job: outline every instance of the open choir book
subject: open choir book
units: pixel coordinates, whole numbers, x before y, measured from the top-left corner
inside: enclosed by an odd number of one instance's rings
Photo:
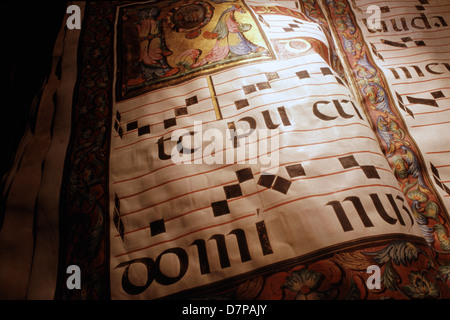
[[[110,1],[70,3],[54,49],[52,72],[39,97],[34,119],[17,152],[15,164],[3,180],[5,209],[1,217],[0,242],[0,296],[5,299],[339,299],[441,299],[450,297],[450,218],[450,1],[442,0],[375,1],[371,0],[309,0],[287,1],[224,0],[169,0],[161,1]]]

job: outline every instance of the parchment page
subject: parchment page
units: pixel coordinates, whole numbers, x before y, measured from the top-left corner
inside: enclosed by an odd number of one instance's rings
[[[271,268],[360,243],[366,243],[379,239],[418,239],[422,234],[410,209],[363,110],[343,79],[330,66],[330,45],[321,27],[296,10],[239,1],[210,5],[200,2],[170,2],[130,4],[118,8],[116,19],[116,72],[110,162],[110,240],[111,298],[116,299],[169,297],[204,292],[210,285],[223,286]]]

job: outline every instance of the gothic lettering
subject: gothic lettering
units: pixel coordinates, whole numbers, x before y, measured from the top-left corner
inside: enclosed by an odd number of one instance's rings
[[[403,76],[409,79],[413,78],[416,74],[419,77],[423,77],[426,75],[420,67],[415,65],[410,66],[404,66],[392,67],[388,68],[391,72],[395,79],[401,79]],[[427,73],[434,75],[440,75],[446,72],[450,71],[450,65],[447,63],[438,63],[434,62],[432,63],[428,63],[424,68]],[[411,73],[410,69],[414,69],[415,73]],[[399,72],[401,69],[401,73]],[[443,65],[445,68],[444,70]]]
[[[402,215],[395,200],[391,194],[385,194],[394,211],[396,218],[390,216],[382,203],[378,194],[369,194],[373,204],[374,205],[379,216],[387,223],[391,225],[398,223],[404,226],[406,225]],[[332,207],[341,226],[344,232],[348,232],[354,230],[347,213],[342,205],[340,201],[331,201],[326,204]],[[373,227],[374,225],[359,197],[351,196],[346,198],[342,201],[348,201],[352,202],[359,217],[365,228]],[[403,209],[409,217],[412,225],[415,224],[409,211],[403,205]],[[404,201],[404,199],[397,195],[397,200]]]
[[[416,29],[420,30],[444,27],[448,26],[446,20],[441,16],[436,16],[428,17],[426,14],[422,13],[420,15],[415,17],[410,20],[406,20],[404,17],[400,18],[400,24],[394,19],[389,20],[390,24],[394,32],[402,32],[407,31],[411,29]],[[380,20],[378,24],[374,26],[365,17],[362,20],[368,31],[371,33],[383,32],[386,33],[390,32],[389,24],[384,20]]]
[[[339,116],[345,119],[349,119],[354,117],[354,115],[346,113],[344,109],[342,105],[342,104],[346,104],[350,103],[358,116],[360,119],[364,119],[354,103],[353,102],[348,100],[343,99],[341,100],[332,100],[332,101]],[[313,114],[318,118],[325,121],[330,121],[334,120],[338,118],[338,116],[334,116],[328,115],[321,111],[321,106],[330,104],[330,101],[319,101],[313,104]]]
[[[124,291],[131,295],[136,295],[145,291],[155,280],[158,284],[166,286],[171,285],[181,280],[187,273],[190,263],[189,257],[185,249],[178,247],[174,247],[166,250],[159,254],[155,260],[149,257],[134,259],[118,264],[116,268],[124,268],[122,276],[122,287]],[[243,263],[252,260],[248,245],[245,230],[238,228],[229,232],[227,236],[234,235],[236,239],[239,250],[241,261]],[[211,272],[205,239],[196,239],[190,246],[196,245],[197,250],[199,267],[201,275],[208,274]],[[216,243],[217,251],[221,268],[229,268],[231,265],[226,244],[226,236],[223,234],[214,234],[208,240],[214,240]],[[256,222],[256,231],[259,238],[263,255],[271,254],[273,252],[271,247],[269,238],[264,221]],[[162,272],[162,258],[169,254],[175,255],[179,266],[179,270],[177,276],[169,276]],[[136,264],[141,264],[145,266],[146,280],[144,285],[134,284],[130,279],[129,275],[130,267]]]

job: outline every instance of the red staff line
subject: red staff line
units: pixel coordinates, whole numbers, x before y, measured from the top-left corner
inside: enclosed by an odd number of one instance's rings
[[[144,177],[162,169],[166,168],[170,166],[177,165],[173,163],[164,166],[156,169],[142,175],[135,177],[113,182],[113,184],[117,184],[130,181],[133,180]],[[333,140],[333,142],[346,139],[362,138],[362,137],[376,141],[376,140],[370,137],[362,136],[357,136],[355,137],[350,137]],[[297,147],[299,146],[285,146],[273,151],[278,151],[284,148]],[[290,130],[292,131],[288,131],[280,132],[282,133],[280,134],[293,132],[295,130]],[[317,142],[316,144],[328,143],[328,141],[324,141],[326,142]],[[327,129],[331,127],[328,127],[324,129]],[[313,131],[315,130],[310,130]],[[308,145],[303,145],[306,146]]]
[[[426,5],[426,9],[432,8],[447,7],[448,7],[448,4],[444,5]],[[389,7],[390,9],[407,8],[415,9],[417,11],[414,13],[419,13],[415,7],[414,8],[410,6],[399,6],[397,7]],[[436,14],[434,13],[429,13],[431,14]],[[395,1],[398,2],[400,1]],[[428,13],[430,12],[426,12]]]
[[[417,15],[421,13],[419,12],[415,11],[417,12],[410,12],[412,13],[406,12],[400,13],[392,15],[386,16],[382,16],[382,19],[387,19],[398,16],[409,15]],[[427,12],[428,15],[445,14],[450,13],[450,11],[446,11],[448,12]],[[445,6],[449,6],[447,5],[442,5]]]
[[[185,176],[170,180],[137,193],[126,196],[119,197],[120,200],[134,196],[138,195],[147,191],[158,188],[164,185],[177,181],[193,177],[198,175],[202,175],[223,169],[230,166],[235,164],[228,164],[228,165],[199,173],[193,174],[194,175]],[[368,153],[384,157],[382,154],[371,151],[363,150],[365,151],[355,151],[342,154],[315,158],[305,159],[300,161],[301,162],[316,161],[345,156],[347,155],[354,154]],[[283,164],[284,166],[295,163],[298,163],[299,161],[288,162]]]
[[[341,171],[325,174],[309,177],[308,176],[299,178],[292,179],[291,181],[306,180],[321,178],[325,177],[339,174],[351,171],[360,170],[360,168],[358,167],[354,167],[356,168],[353,168]],[[387,169],[379,167],[374,167],[378,170],[387,171],[385,172],[392,173],[392,170]]]
[[[435,30],[427,30],[426,33],[443,32],[448,32],[448,29],[439,29]],[[403,36],[409,34],[416,34],[417,32],[417,30],[412,30],[414,31],[406,32],[402,32],[401,35]],[[366,35],[366,37],[378,37],[381,35],[379,34],[368,34],[370,35]],[[398,34],[394,34],[388,33],[390,34],[383,33],[384,36],[398,36]]]
[[[313,85],[317,86],[328,85],[337,84],[337,83],[333,81],[333,82],[322,83],[316,84],[304,84],[302,85],[289,88],[285,88],[275,92],[274,91],[261,93],[248,98],[246,99],[252,99],[260,96],[274,93],[278,93],[286,91],[305,86],[309,86]],[[217,96],[221,96],[227,94],[237,91],[242,90],[242,88],[238,88],[236,89],[231,91],[218,94]],[[279,79],[282,80],[288,80],[293,78],[297,78],[297,76],[293,76],[283,79]],[[316,72],[318,73],[308,73],[311,75],[315,75],[322,74],[321,72]]]
[[[439,59],[437,58],[429,58],[431,59],[427,59],[419,61],[408,61],[408,66],[409,66],[420,63],[432,61],[434,62],[437,61],[447,61],[450,59],[446,58]],[[388,67],[398,67],[403,66],[396,63],[392,64],[385,64],[381,67],[383,68]]]
[[[164,112],[172,111],[180,107],[184,107],[185,106],[183,103],[182,105],[178,105],[169,109],[163,110],[161,110],[156,112],[145,114],[136,118],[129,120],[125,121],[121,121],[121,124],[126,124],[140,119],[145,117],[152,116],[159,114],[166,113]],[[200,100],[198,100],[198,103],[202,102],[206,100],[210,100],[211,98],[212,97],[207,97]],[[212,108],[211,110],[213,110]]]
[[[307,132],[323,130],[329,129],[337,127],[345,127],[353,125],[360,125],[369,128],[371,127],[365,124],[355,122],[355,123],[336,125],[320,128],[291,130],[280,132],[280,134],[290,133],[294,132],[298,133],[303,132]],[[155,170],[140,176],[119,181],[114,182],[113,184],[116,184],[132,180],[137,179],[155,172],[157,169]],[[229,164],[229,165],[216,169],[215,169],[198,174],[203,174],[211,172],[215,170],[216,170],[227,167],[234,164]],[[189,176],[180,178],[178,178],[171,181],[175,181],[181,179],[195,176],[197,174]],[[124,196],[119,199],[122,199],[127,198],[133,195],[128,195],[130,196]],[[222,149],[221,152],[225,152],[231,148],[226,148],[228,149]],[[194,162],[200,158],[193,159]],[[147,191],[155,187],[151,188],[143,191]],[[251,143],[246,143],[247,146]],[[256,141],[256,142],[260,141],[260,139]],[[275,151],[279,151],[279,149],[277,150],[273,150]],[[135,194],[134,195],[141,193],[140,191],[139,193]],[[164,184],[166,183],[159,185],[160,186]],[[246,159],[244,160],[248,160],[250,159]],[[203,155],[202,158],[203,160]],[[174,165],[176,164],[171,164]]]
[[[418,4],[418,0],[396,0],[396,3],[404,2],[409,3],[414,3]],[[367,6],[371,4],[380,4],[380,1],[378,0],[376,1],[364,3],[361,3],[361,5],[367,5]],[[362,0],[361,2],[363,2]]]
[[[131,109],[123,111],[120,111],[121,114],[127,113],[146,106],[153,104],[161,103],[161,102],[177,98],[184,97],[193,93],[201,90],[208,89],[207,85],[206,87],[201,87],[193,90],[189,92],[174,96],[171,96],[157,101],[151,102],[138,106],[135,107]],[[153,90],[151,93],[155,93]],[[129,100],[125,101],[128,102]]]
[[[306,196],[293,199],[264,210],[266,212],[287,204],[310,198],[321,196],[326,196],[334,194],[351,190],[356,189],[370,187],[384,187],[391,188],[397,190],[401,192],[402,191],[398,188],[393,186],[388,185],[374,184],[373,185],[369,185],[357,186],[343,189],[323,194]]]
[[[198,112],[194,114],[191,114],[179,116],[177,118],[179,119],[188,118],[205,113],[210,112],[214,112],[214,109],[207,109]],[[134,129],[130,131],[128,131],[122,134],[124,136],[130,134],[132,134],[138,131],[138,129]],[[163,124],[164,122],[165,121],[162,121],[158,122],[152,123],[152,126],[157,125]],[[118,134],[113,137],[116,138],[120,137]],[[139,119],[139,118],[138,118],[131,121],[129,122],[132,122]],[[212,99],[210,98],[206,99],[204,100],[207,100]],[[146,116],[142,116],[145,117],[148,115],[144,115]]]
[[[369,185],[357,186],[338,190],[327,193],[322,194],[318,194],[301,197],[293,199],[264,210],[266,212],[281,206],[294,202],[310,198],[326,196],[355,189],[370,187],[386,187],[394,189],[401,192],[400,188],[388,185],[375,184]],[[205,207],[191,210],[175,217],[165,220],[165,222],[169,222],[176,219],[194,212],[210,208],[210,205]],[[262,189],[251,194],[235,198],[228,200],[231,202],[243,199],[268,190],[270,189]],[[149,225],[138,229],[132,230],[123,234],[128,234],[148,229]],[[204,229],[205,228],[193,231],[192,231],[187,234],[183,235],[169,241],[178,239],[184,236]],[[345,171],[351,171],[356,170],[359,168],[356,168]],[[237,219],[221,224],[220,225],[229,223]],[[118,237],[121,235],[117,234],[113,237]],[[247,217],[255,214],[251,214],[244,217]],[[215,226],[205,227],[210,228]],[[382,168],[380,169],[387,170]]]
[[[440,77],[442,78],[437,78],[433,79],[418,81],[406,82],[398,83],[394,83],[391,85],[404,85],[420,83],[428,82],[437,80],[450,79],[450,77]]]
[[[172,99],[186,96],[191,94],[197,91],[205,89],[208,89],[207,85],[206,87],[201,87],[186,93],[175,96],[171,96],[160,100],[144,104],[128,110],[119,112],[122,114],[138,109],[142,107],[163,102]],[[223,84],[237,80],[237,79],[253,77],[254,76],[265,74],[267,72],[261,72],[255,74],[238,77],[226,81],[221,83],[215,83],[216,87]],[[284,71],[285,70],[302,66],[316,64],[323,64],[322,60],[317,62],[313,62],[300,64],[293,66],[277,70],[276,72]],[[157,113],[163,113],[163,112],[172,110],[177,107],[175,107],[170,109],[164,110]],[[225,70],[228,72],[231,70]],[[202,101],[205,100],[204,98]]]
[[[232,79],[228,79],[223,82],[217,83],[216,82],[214,83],[215,87],[232,82],[236,80],[241,79],[248,78],[265,74],[268,72],[259,72],[261,73],[257,73],[249,75],[240,76]],[[318,64],[327,65],[322,61],[313,61],[315,62],[304,63],[276,70],[276,71],[273,72],[278,72],[304,66],[307,65]],[[230,70],[227,70],[227,72],[230,72]]]
[[[303,63],[296,65],[292,66],[288,66],[284,68],[273,71],[274,72],[278,72],[290,69],[307,65],[316,64],[323,64],[325,65],[323,61],[311,61],[309,62]],[[254,74],[237,77],[232,79],[228,79],[223,82],[214,82],[215,87],[219,86],[234,80],[250,77],[261,75],[265,74],[267,72],[259,72],[261,73],[256,73]],[[215,77],[234,71],[238,69],[242,69],[242,66],[238,66],[219,71],[215,74]],[[261,64],[263,67],[265,64],[263,61]],[[271,61],[270,64],[274,63],[275,62]]]
[[[420,37],[420,40],[432,40],[447,39],[449,38],[448,34],[447,36],[441,37]],[[378,45],[385,44],[382,42],[372,42],[373,44]]]
[[[169,199],[164,200],[139,209],[131,212],[126,213],[119,215],[122,217],[140,212],[163,204],[185,196],[204,191],[216,188],[237,182],[239,180],[234,180],[230,181],[213,186],[209,186],[209,187],[191,191],[183,194],[178,195]],[[361,169],[357,167],[353,168],[347,170],[339,171],[326,174],[309,177],[304,177],[293,179],[291,180],[294,181],[303,180],[318,179],[330,176],[344,173]],[[392,173],[392,171],[384,168],[376,167],[376,169]],[[238,199],[247,198],[245,197],[250,196],[254,194],[250,194],[250,195],[238,197]],[[132,230],[127,233],[129,233],[143,229],[141,227],[140,229]],[[179,216],[165,220],[167,221],[165,222],[173,220]],[[232,200],[237,199],[236,197]],[[286,164],[281,165],[285,166]],[[201,209],[208,208],[206,207]],[[268,189],[264,189],[263,191]],[[259,173],[254,174],[260,174]]]
[[[193,190],[189,192],[175,196],[171,198],[158,202],[150,205],[130,212],[124,213],[120,215],[122,217],[140,212],[151,208],[174,200],[179,198],[199,192],[201,192],[215,188],[237,182],[239,180],[234,180],[225,182],[217,185],[195,190]],[[196,174],[199,175],[201,174]]]
[[[201,231],[213,228],[224,225],[243,219],[250,217],[255,215],[257,213],[252,213],[226,222],[218,224],[205,227],[195,230],[189,232],[174,238],[156,243],[153,244],[145,247],[126,252],[115,256],[116,258],[125,255],[150,248],[155,246],[173,241],[177,240],[184,237]]]
[[[441,52],[423,52],[415,54],[399,56],[400,57],[384,57],[385,61],[387,59],[399,59],[409,57],[421,55],[425,54],[429,55],[434,54],[439,55],[443,54],[450,53],[450,51],[445,51]],[[410,62],[407,63],[410,64]],[[446,60],[448,60],[447,58]]]
[[[440,88],[434,88],[430,90],[420,91],[416,91],[409,93],[402,93],[402,95],[410,95],[414,94],[431,93],[433,91],[441,90],[450,89],[450,87],[442,87]]]
[[[450,108],[445,109],[436,111],[424,112],[418,113],[414,113],[414,116],[421,115],[431,114],[444,112],[446,111],[450,111]],[[408,113],[406,113],[405,116],[409,116],[411,117],[413,116]]]
[[[398,52],[404,49],[418,49],[418,47],[400,47],[402,48],[392,49],[377,49],[378,52]],[[450,45],[450,43],[441,43],[443,44],[433,45],[427,45],[419,48],[424,49],[432,47],[441,47],[444,45]]]
[[[424,127],[438,125],[450,123],[450,121],[444,121],[446,122],[433,123],[429,124],[417,125],[410,126],[414,128],[419,127]]]
[[[143,250],[165,243],[177,240],[188,235],[201,231],[212,228],[228,224],[233,222],[239,220],[250,217],[256,215],[253,213],[248,215],[240,217],[230,221],[206,227],[191,231],[187,233],[171,239],[163,241],[141,248],[130,251],[116,256],[117,257],[133,253],[139,251]],[[276,205],[268,209],[263,210],[267,212],[281,206],[294,202],[310,198],[330,195],[355,189],[371,187],[385,187],[394,189],[401,192],[399,188],[388,185],[375,184],[369,185],[357,186],[349,188],[339,190],[323,194],[312,195],[298,198]],[[150,227],[145,227],[143,230]]]
[[[247,108],[241,112],[233,115],[226,118],[221,119],[223,120],[227,120],[232,118],[237,117],[250,111],[276,103],[276,104],[280,104],[293,101],[298,101],[303,99],[307,99],[313,97],[320,97],[339,96],[343,96],[347,97],[349,95],[343,94],[331,94],[327,95],[324,95],[308,96],[300,98],[295,98],[282,101],[274,102],[269,103],[253,107],[254,108]],[[157,136],[141,139],[126,145],[120,146],[113,149],[114,151],[120,149],[125,148],[143,141],[160,138],[166,134],[172,133],[172,132],[176,130],[174,129]],[[212,123],[217,121],[215,118],[214,120],[203,122],[203,124],[207,124]],[[186,126],[178,129],[184,129],[193,127],[193,125],[189,126]],[[306,85],[300,85],[302,86],[297,86],[299,87],[304,86]]]

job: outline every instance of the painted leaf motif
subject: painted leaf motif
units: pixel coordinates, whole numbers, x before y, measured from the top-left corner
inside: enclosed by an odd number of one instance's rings
[[[343,267],[347,269],[358,271],[366,271],[369,266],[374,264],[372,258],[363,253],[359,251],[354,252],[345,252],[334,255],[334,261]]]
[[[439,270],[444,279],[446,280],[450,278],[450,264],[442,266],[441,267],[440,265]]]
[[[236,291],[236,298],[240,300],[251,300],[256,298],[261,291],[263,287],[264,283],[264,278],[261,276],[259,276],[248,280],[239,286]]]
[[[402,290],[409,296],[414,299],[424,299],[435,298],[439,297],[440,293],[439,288],[435,282],[429,279],[424,271],[417,272],[411,272],[408,276],[409,281],[410,279],[410,284],[402,287]]]
[[[374,255],[373,260],[378,264],[382,264],[391,261],[398,265],[402,264],[402,265],[406,266],[413,261],[417,260],[419,251],[415,246],[408,242],[400,241],[395,241],[384,248],[376,252],[365,252],[366,255]]]
[[[450,249],[450,241],[446,233],[445,227],[440,224],[437,224],[433,226],[433,228],[435,232],[441,248],[446,251],[449,251]]]
[[[345,300],[359,300],[361,295],[360,291],[354,280],[352,278],[351,282],[351,286],[349,292],[345,298]]]
[[[397,285],[400,281],[400,277],[397,273],[392,266],[390,262],[389,261],[386,265],[385,269],[381,277],[381,281],[385,288],[388,289],[392,291],[396,291],[397,289]]]

